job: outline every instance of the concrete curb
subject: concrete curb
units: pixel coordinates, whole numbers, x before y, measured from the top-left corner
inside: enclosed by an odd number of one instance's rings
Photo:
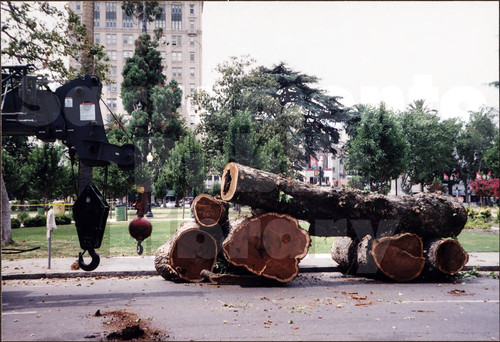
[[[74,278],[106,277],[129,277],[152,276],[159,276],[156,271],[117,271],[95,272],[70,272],[48,273],[15,274],[2,275],[1,280],[24,280],[47,279]],[[334,266],[332,267],[303,267],[299,269],[299,273],[319,273],[340,272],[339,267]],[[465,266],[461,271],[470,271],[474,269],[479,271],[492,272],[490,271],[499,272],[500,270],[500,266]]]

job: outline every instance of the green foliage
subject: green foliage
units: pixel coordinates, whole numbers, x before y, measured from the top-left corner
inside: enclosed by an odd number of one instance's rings
[[[66,225],[71,224],[72,220],[72,215],[64,214],[57,214],[56,213],[55,218],[56,225]]]
[[[16,229],[21,227],[21,220],[20,220],[17,218],[11,218],[11,229]]]
[[[23,223],[24,227],[36,227],[45,226],[47,218],[46,215],[38,215],[36,216],[27,218]]]
[[[427,187],[429,192],[436,193],[444,193],[446,189],[446,188],[443,184],[440,178],[436,177],[434,177],[433,181]]]
[[[348,181],[348,187],[356,189],[363,190],[364,188],[364,186],[362,180],[360,176],[352,176]]]
[[[465,206],[465,208],[468,218],[473,219],[476,217],[477,213],[472,207],[467,206],[466,208]]]
[[[493,146],[489,149],[484,152],[483,160],[484,164],[484,169],[492,172],[492,178],[500,178],[500,158],[499,154],[500,149],[499,142],[499,134],[495,135]]]
[[[218,182],[213,183],[213,184],[211,189],[209,189],[208,194],[214,197],[221,194],[221,184]]]
[[[464,229],[474,229],[485,230],[489,229],[492,225],[490,221],[478,216],[473,217],[475,218],[469,218],[465,225]]]
[[[55,78],[72,79],[89,71],[105,81],[109,67],[106,63],[107,59],[103,46],[93,43],[93,37],[87,37],[87,29],[81,22],[80,17],[66,6],[64,12],[46,2],[22,2],[6,1],[1,3],[2,17],[2,64],[33,64],[36,70],[47,76],[51,76]],[[66,67],[65,57],[71,57],[78,61],[90,61],[94,63],[83,63],[80,69]],[[51,22],[37,19],[41,16],[52,18]],[[89,65],[93,70],[88,70]]]
[[[371,190],[385,191],[385,184],[391,180],[399,176],[406,166],[405,162],[407,151],[407,145],[400,128],[392,112],[386,109],[384,103],[377,107],[366,107],[366,111],[363,114],[358,128],[357,128],[355,137],[351,139],[348,149],[347,164],[347,168],[352,171],[357,171],[364,181],[369,182],[371,186]]]
[[[473,269],[465,272],[459,272],[456,276],[460,279],[476,278],[480,278],[481,276],[480,272],[479,274],[480,268],[479,266],[474,266]]]
[[[242,112],[238,111],[234,117],[230,121],[224,142],[223,149],[226,160],[224,165],[230,162],[235,162],[252,167],[259,168],[261,163],[255,133],[255,129],[254,124],[250,115],[247,111]]]
[[[426,184],[433,183],[435,179],[440,179],[443,172],[455,169],[454,143],[458,135],[461,125],[453,119],[441,122],[437,114],[429,111],[424,100],[417,100],[409,106],[409,109],[398,116],[399,121],[406,140],[409,146],[408,153],[407,165],[404,171],[408,174],[413,184]]]
[[[161,184],[172,184],[174,190],[177,195],[184,196],[190,190],[195,190],[199,192],[204,189],[204,182],[206,176],[204,154],[202,144],[196,138],[192,132],[189,132],[176,143],[167,160],[162,173],[159,178],[158,186]]]
[[[17,217],[21,223],[25,221],[26,219],[30,217],[28,213],[24,211],[19,213],[18,212]]]
[[[492,216],[492,213],[490,208],[483,210],[479,212],[479,217],[486,221],[490,221]]]

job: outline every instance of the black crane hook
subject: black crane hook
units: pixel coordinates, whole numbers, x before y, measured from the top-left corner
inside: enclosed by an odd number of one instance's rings
[[[95,252],[94,248],[88,248],[87,250],[92,259],[92,261],[88,264],[85,263],[83,259],[83,254],[84,254],[86,250],[82,251],[84,252],[79,252],[79,257],[78,261],[79,267],[83,270],[87,271],[91,271],[97,268],[100,262],[100,258],[99,253]]]

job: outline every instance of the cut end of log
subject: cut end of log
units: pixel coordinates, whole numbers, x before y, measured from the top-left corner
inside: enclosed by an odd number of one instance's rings
[[[396,236],[382,238],[374,240],[371,251],[370,252],[380,271],[389,278],[398,281],[410,281],[418,277],[421,273],[425,264],[425,259],[423,256],[423,246],[421,238],[415,234],[407,233]]]
[[[459,272],[467,263],[469,258],[468,254],[462,247],[458,241],[450,239],[439,241],[433,250],[434,266],[440,271],[446,274],[453,275]]]
[[[232,199],[237,189],[238,171],[238,167],[236,163],[232,163],[227,164],[223,171],[221,187],[221,198],[228,201]]]
[[[220,202],[207,194],[199,194],[193,201],[192,205],[194,217],[197,223],[202,226],[208,228],[212,227],[218,224],[224,212],[224,209]]]
[[[168,280],[178,277],[191,282],[200,282],[205,279],[200,275],[201,271],[206,270],[212,271],[215,265],[218,253],[216,240],[208,233],[198,228],[188,225],[186,230],[181,226],[175,234],[163,245],[157,251],[155,257],[155,266],[160,275]]]
[[[223,248],[227,260],[236,266],[243,266],[253,273],[259,275],[282,282],[287,282],[292,280],[297,276],[299,268],[297,263],[306,256],[311,241],[308,232],[300,227],[297,220],[291,216],[272,213],[268,213],[253,218],[234,228],[224,243]]]

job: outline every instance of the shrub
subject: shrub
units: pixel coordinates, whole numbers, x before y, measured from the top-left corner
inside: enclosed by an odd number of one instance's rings
[[[36,216],[27,218],[23,223],[25,227],[38,227],[45,226],[46,224],[46,216],[44,215],[38,215]]]
[[[29,212],[23,211],[18,214],[17,213],[17,218],[19,219],[21,223],[25,221],[26,219],[30,217],[28,213]]]
[[[477,215],[477,214],[472,207],[465,207],[467,215],[469,219],[474,219]]]
[[[67,214],[56,214],[55,217],[56,225],[64,225],[71,224],[72,220],[72,216]]]
[[[479,213],[479,217],[480,217],[486,221],[489,221],[491,219],[492,215],[491,209],[487,208],[489,209],[483,210]]]
[[[17,218],[11,218],[11,228],[13,229],[20,228],[21,226],[21,221]]]

